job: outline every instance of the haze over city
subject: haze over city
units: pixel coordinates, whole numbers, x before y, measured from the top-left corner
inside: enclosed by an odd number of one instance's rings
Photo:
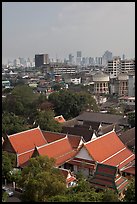
[[[124,54],[128,58],[133,58],[135,55],[135,2],[2,2],[2,59],[3,63],[7,63],[8,59],[11,60],[18,57],[33,57],[39,53],[48,53],[50,58],[54,58],[58,57],[63,59],[67,57],[70,52],[75,55],[78,50],[81,50],[84,56],[102,56],[106,50],[110,50],[116,56]]]

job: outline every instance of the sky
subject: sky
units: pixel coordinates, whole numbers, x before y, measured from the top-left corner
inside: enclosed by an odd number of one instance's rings
[[[77,51],[82,51],[82,56],[87,57],[99,57],[103,55],[106,50],[108,50],[112,52],[114,56],[122,56],[124,53],[126,58],[135,58],[135,2],[2,2],[2,62],[6,64],[8,60],[12,60],[19,57],[29,58],[34,58],[35,54],[43,53],[48,54],[50,58],[58,58],[62,59],[67,58],[70,53],[75,57]]]

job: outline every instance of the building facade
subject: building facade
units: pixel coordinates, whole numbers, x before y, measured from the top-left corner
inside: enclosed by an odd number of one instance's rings
[[[35,65],[36,67],[40,67],[44,65],[49,64],[49,55],[47,54],[36,54],[35,57]]]
[[[103,93],[108,94],[109,92],[109,76],[106,74],[102,72],[100,72],[96,73],[94,76],[93,74],[94,89],[94,93],[97,94],[105,94]]]

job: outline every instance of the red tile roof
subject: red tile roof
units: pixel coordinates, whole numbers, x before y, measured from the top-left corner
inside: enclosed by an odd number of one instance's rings
[[[111,157],[107,160],[104,162],[101,163],[108,164],[114,166],[118,166],[119,168],[120,169],[126,165],[128,163],[134,159],[135,159],[135,155],[131,153],[131,151],[129,149],[125,148],[125,149],[112,157]]]
[[[127,173],[134,175],[135,175],[135,167],[133,166],[134,167],[129,167],[121,171]]]
[[[114,189],[118,192],[121,192],[128,184],[128,180],[120,175],[115,174],[117,173],[117,167],[115,167],[103,164],[98,163],[97,166],[96,170],[92,179],[91,178],[91,183],[95,186],[99,188],[103,188],[105,187]]]
[[[60,168],[59,170],[61,171],[64,176],[66,180],[67,184],[73,181],[76,181],[77,180],[75,176],[73,176],[71,172],[69,170]]]
[[[46,144],[47,142],[42,133],[39,127],[37,128],[36,128],[29,130],[25,131],[15,134],[8,136],[10,142],[15,150],[17,154],[23,153],[27,151],[31,150],[35,148],[35,146],[40,146]]]
[[[56,121],[60,123],[64,123],[66,121],[62,115],[54,117]]]
[[[67,163],[79,166],[83,165],[82,166],[82,167],[87,168],[89,168],[93,170],[94,168],[95,170],[95,162],[93,161],[80,158],[76,158],[76,157],[72,159]]]
[[[43,134],[47,142],[49,143],[53,142],[62,138],[65,138],[66,136],[66,135],[68,136],[69,141],[71,145],[74,149],[77,149],[79,145],[82,138],[82,137],[74,135],[68,135],[66,134],[64,133],[59,133],[47,131],[42,131]]]
[[[72,148],[76,149],[80,146],[79,145],[81,146],[83,143],[83,138],[81,136],[69,135],[68,134],[68,138],[70,143],[72,147]],[[80,145],[80,143],[81,143],[81,144]]]
[[[53,132],[47,131],[43,131],[42,129],[42,133],[48,143],[50,143],[60,139],[66,137],[66,134]]]
[[[69,141],[67,135],[66,137],[59,140],[57,140],[51,143],[38,147],[37,146],[37,150],[39,154],[40,155],[44,155],[42,156],[46,155],[50,157],[50,158],[52,157],[56,159],[56,165],[60,165],[66,161],[67,160],[71,159],[76,153],[76,151],[74,151]]]
[[[121,168],[125,165],[129,163],[130,161],[134,160],[135,156],[134,155],[122,142],[114,131],[112,131],[108,133],[95,139],[88,142],[84,145],[87,150],[93,159],[98,162],[108,164],[114,166],[118,166],[119,164],[119,168]]]
[[[17,166],[20,167],[24,166],[25,164],[26,163],[27,163],[30,158],[31,158],[34,151],[33,149],[31,150],[26,152],[18,155],[17,153]]]

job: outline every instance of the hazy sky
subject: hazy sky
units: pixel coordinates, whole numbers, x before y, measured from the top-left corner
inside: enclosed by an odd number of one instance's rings
[[[6,63],[8,59],[12,60],[19,57],[28,57],[32,58],[39,53],[48,53],[50,58],[68,58],[68,54],[72,53],[76,57],[76,51],[81,50],[83,56],[91,57],[102,56],[106,50],[111,51],[115,56],[117,55],[122,56],[123,52],[127,58],[131,58],[135,56],[135,2],[2,2],[2,57],[3,63]]]

